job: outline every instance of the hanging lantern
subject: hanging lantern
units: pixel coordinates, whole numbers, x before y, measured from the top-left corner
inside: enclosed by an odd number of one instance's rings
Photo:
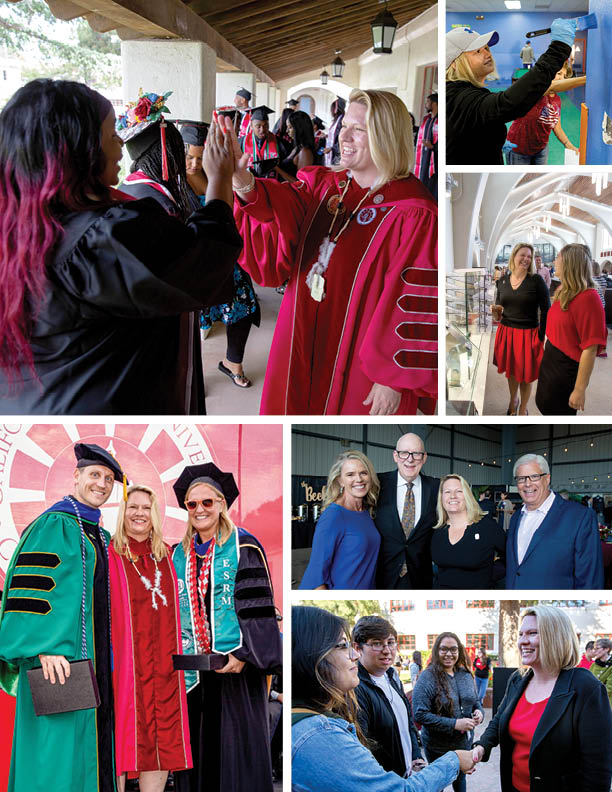
[[[324,68],[320,75],[320,80],[322,85],[326,85],[328,82],[329,76],[328,72]]]
[[[384,10],[380,11],[376,17],[371,23],[373,46],[373,52],[378,54],[383,53],[391,54],[392,50],[393,42],[398,23],[388,9],[386,3]]]
[[[340,54],[341,50],[336,50],[337,57],[335,59],[332,63],[332,77],[335,78],[342,79],[345,66],[345,62],[341,59]]]

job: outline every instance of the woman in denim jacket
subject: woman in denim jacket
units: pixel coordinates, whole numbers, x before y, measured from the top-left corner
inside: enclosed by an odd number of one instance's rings
[[[347,625],[341,618],[319,608],[300,606],[292,608],[292,681],[294,698],[292,713],[292,792],[340,792],[364,790],[368,792],[438,792],[454,780],[460,772],[470,772],[474,766],[468,751],[452,751],[411,777],[403,778],[392,772],[386,772],[374,759],[358,726],[356,715],[357,704],[353,689],[358,685],[357,652],[351,645]]]

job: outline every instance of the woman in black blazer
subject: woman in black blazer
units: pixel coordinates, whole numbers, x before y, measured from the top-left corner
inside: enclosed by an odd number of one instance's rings
[[[612,715],[605,688],[585,669],[574,667],[579,659],[578,641],[571,622],[563,610],[538,604],[523,611],[518,643],[522,666],[509,680],[504,697],[493,719],[473,750],[474,761],[487,761],[493,747],[500,745],[501,792],[609,792],[612,778]]]

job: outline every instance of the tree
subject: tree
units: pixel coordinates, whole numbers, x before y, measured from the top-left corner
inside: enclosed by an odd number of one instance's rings
[[[500,600],[499,605],[499,626],[498,630],[499,642],[499,665],[503,667],[518,667],[520,664],[520,659],[517,642],[518,636],[520,612],[525,607],[538,604],[538,600]]]
[[[311,601],[303,600],[298,604],[317,607],[325,609],[346,620],[351,628],[360,617],[367,615],[379,615],[386,619],[388,616],[383,602],[376,600],[321,600]]]

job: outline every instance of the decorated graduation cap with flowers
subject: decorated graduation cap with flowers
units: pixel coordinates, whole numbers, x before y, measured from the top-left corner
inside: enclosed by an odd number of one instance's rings
[[[170,113],[169,109],[165,104],[172,91],[161,95],[154,93],[143,93],[141,88],[138,100],[127,104],[127,109],[125,114],[119,116],[116,123],[116,131],[126,145],[129,154],[132,160],[136,160],[157,143],[161,142],[162,158],[162,176],[165,181],[168,177],[168,173],[166,149],[166,126],[168,122],[164,118],[163,113]]]

